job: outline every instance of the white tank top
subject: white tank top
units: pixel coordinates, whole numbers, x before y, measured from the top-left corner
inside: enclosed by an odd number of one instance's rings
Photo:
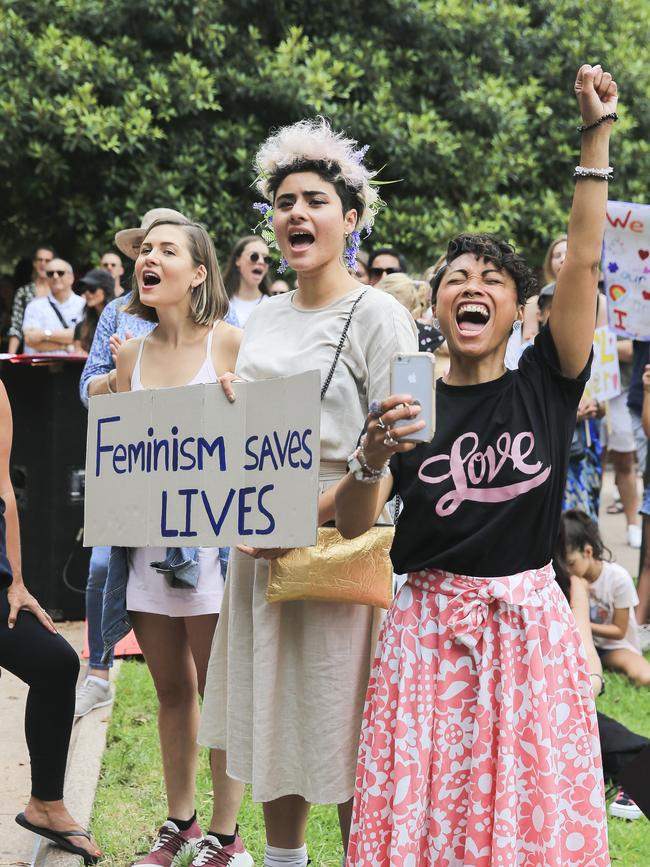
[[[212,359],[212,346],[214,331],[218,323],[215,324],[208,334],[206,345],[206,355],[202,365],[197,373],[187,385],[213,383],[218,381],[218,376],[215,370]],[[141,339],[138,353],[131,377],[131,391],[141,390],[145,390],[148,388],[142,384],[140,373],[142,355],[147,335]]]
[[[174,617],[184,617],[220,613],[224,584],[219,557],[219,548],[198,548],[199,578],[197,586],[194,590],[171,588],[164,577],[150,566],[151,562],[165,559],[165,548],[129,548],[129,576],[127,584],[127,610],[152,613]],[[216,323],[207,336],[206,355],[200,370],[187,385],[203,384],[217,382],[218,378],[212,360],[212,342]],[[140,374],[141,359],[146,337],[141,340],[136,362],[131,377],[131,390],[146,390],[141,381]]]

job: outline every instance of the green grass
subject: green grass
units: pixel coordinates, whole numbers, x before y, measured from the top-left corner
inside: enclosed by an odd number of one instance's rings
[[[117,685],[117,691],[93,814],[92,829],[105,854],[102,864],[114,867],[128,867],[138,855],[147,852],[153,835],[167,815],[156,723],[157,704],[152,682],[147,667],[138,661],[123,662]],[[336,807],[314,807],[311,812],[307,838],[308,849],[314,867],[340,867],[342,854]],[[264,824],[260,806],[252,803],[248,789],[239,817],[242,836],[257,865],[263,864],[264,842]],[[202,827],[207,828],[211,813],[211,783],[206,750],[202,750],[197,787],[197,814]]]
[[[639,734],[650,737],[650,690],[634,688],[624,676],[609,672],[605,672],[606,687],[604,695],[597,699],[598,710],[617,720]],[[631,822],[614,818],[609,820],[610,853],[613,867],[650,867],[650,822],[644,817],[636,821]]]
[[[156,698],[147,668],[141,663],[130,661],[123,663],[117,685],[117,692],[94,810],[92,829],[105,853],[102,864],[114,867],[129,867],[138,853],[147,852],[153,834],[166,816],[156,722]],[[647,691],[636,690],[622,676],[606,673],[606,694],[598,700],[598,708],[640,734],[650,736],[650,698]],[[614,867],[650,867],[650,822],[643,818],[635,822],[611,819],[609,825],[611,858]],[[339,867],[342,855],[336,807],[313,807],[309,822],[307,843],[313,867]],[[240,814],[240,825],[246,843],[258,866],[263,863],[264,829],[261,808],[253,804],[248,791]],[[197,791],[197,811],[204,828],[211,814],[211,784],[206,751],[202,750]]]

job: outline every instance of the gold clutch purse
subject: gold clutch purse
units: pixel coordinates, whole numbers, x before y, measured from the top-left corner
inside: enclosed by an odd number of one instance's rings
[[[353,603],[385,608],[390,606],[393,596],[393,570],[389,555],[395,528],[391,525],[377,525],[355,539],[346,539],[332,526],[319,527],[317,545],[310,547],[293,549],[284,556],[270,562],[269,582],[266,595],[267,602],[280,602],[300,600]]]

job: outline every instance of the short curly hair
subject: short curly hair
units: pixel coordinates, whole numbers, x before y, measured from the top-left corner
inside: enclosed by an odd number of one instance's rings
[[[442,279],[452,261],[466,253],[474,255],[477,259],[482,258],[509,274],[515,282],[518,304],[525,304],[528,298],[536,292],[537,282],[533,271],[522,256],[518,254],[511,244],[493,235],[486,233],[462,233],[449,241],[444,264],[439,268],[431,279],[432,297],[434,302]]]

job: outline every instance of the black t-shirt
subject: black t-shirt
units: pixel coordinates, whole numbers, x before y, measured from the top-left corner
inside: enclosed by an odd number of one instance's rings
[[[6,528],[4,515],[5,511],[5,505],[4,501],[0,496],[0,588],[7,587],[11,584],[13,579],[10,565],[6,555]]]
[[[390,468],[395,480],[393,493],[399,493],[403,504],[390,557],[398,574],[432,568],[473,576],[498,577],[544,566],[551,560],[559,527],[569,448],[576,422],[577,408],[589,375],[590,363],[576,380],[563,377],[550,331],[546,326],[521,357],[518,370],[509,370],[498,380],[471,386],[450,386],[438,379],[436,397],[436,432],[432,442],[392,458]]]

